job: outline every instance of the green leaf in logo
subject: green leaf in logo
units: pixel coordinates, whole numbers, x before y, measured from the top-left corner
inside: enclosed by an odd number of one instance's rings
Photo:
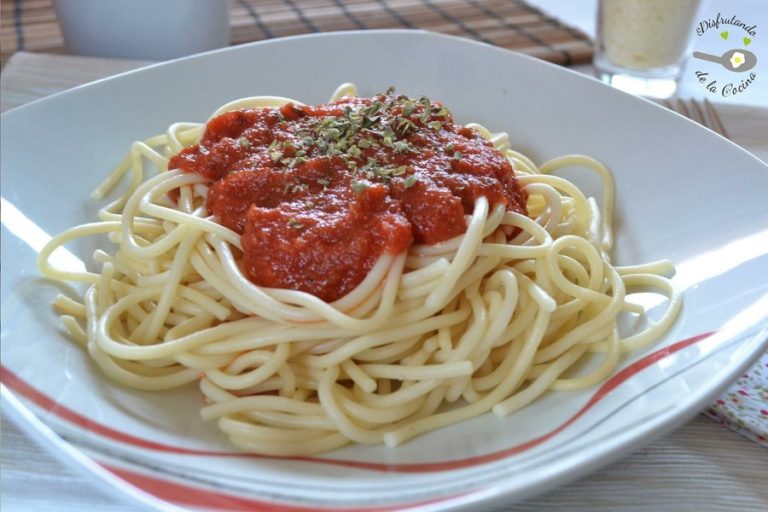
[[[727,40],[729,35],[729,32],[727,31],[725,31],[720,33],[720,37],[725,40]]]
[[[748,37],[744,37],[743,40],[744,45],[747,46],[752,42],[752,39]]]

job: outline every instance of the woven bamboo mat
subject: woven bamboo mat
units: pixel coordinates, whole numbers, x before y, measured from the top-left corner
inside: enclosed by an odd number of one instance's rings
[[[577,30],[559,22],[521,0],[230,0],[231,44],[308,33],[330,31],[390,28],[417,28],[466,37],[517,51],[558,64],[567,65],[589,62],[593,53],[589,38]],[[0,0],[0,58],[3,64],[16,51],[66,53],[52,0]]]

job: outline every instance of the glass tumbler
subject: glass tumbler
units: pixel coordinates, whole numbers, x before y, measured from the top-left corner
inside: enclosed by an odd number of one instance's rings
[[[675,93],[680,73],[687,56],[690,52],[695,17],[699,6],[699,0],[599,0],[597,30],[597,42],[594,60],[597,75],[601,80],[629,93],[656,98],[667,98]]]

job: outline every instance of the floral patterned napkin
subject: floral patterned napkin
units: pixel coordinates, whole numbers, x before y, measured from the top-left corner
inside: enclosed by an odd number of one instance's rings
[[[721,424],[768,448],[768,352],[765,352],[757,362],[722,395],[703,412],[707,415]]]

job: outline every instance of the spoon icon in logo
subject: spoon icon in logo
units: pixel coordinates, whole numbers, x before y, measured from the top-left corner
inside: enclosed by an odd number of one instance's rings
[[[757,59],[756,55],[748,50],[740,49],[734,49],[726,51],[722,56],[714,55],[696,51],[692,54],[694,58],[720,64],[727,69],[734,72],[742,72],[750,70],[756,65]]]

